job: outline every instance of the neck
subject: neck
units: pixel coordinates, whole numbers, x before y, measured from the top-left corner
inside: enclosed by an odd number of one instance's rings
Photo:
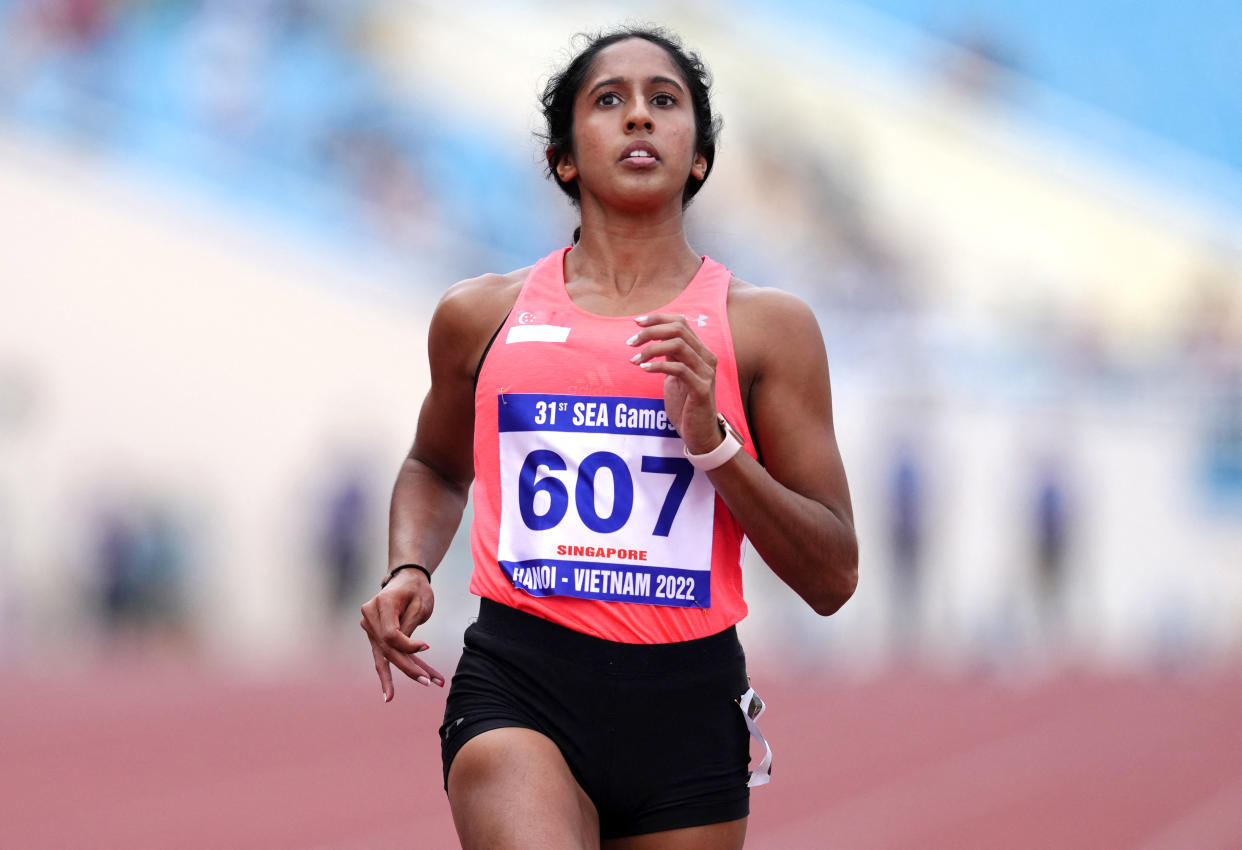
[[[667,286],[671,281],[683,285],[693,277],[702,261],[688,243],[684,230],[684,222],[680,205],[657,214],[649,212],[631,214],[615,210],[606,210],[585,198],[582,207],[582,227],[580,239],[566,259],[566,282],[576,280],[591,281],[601,293],[611,290],[620,295],[628,295],[639,289]]]

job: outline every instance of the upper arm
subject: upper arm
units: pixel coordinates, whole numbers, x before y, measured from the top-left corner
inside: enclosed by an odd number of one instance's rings
[[[473,479],[474,374],[488,342],[507,315],[512,303],[505,276],[488,275],[456,284],[442,297],[432,317],[428,335],[428,357],[432,382],[420,413],[416,435],[409,457],[434,471],[447,481],[466,488]]]
[[[744,357],[750,378],[745,398],[749,423],[762,463],[772,477],[788,488],[829,508],[840,518],[852,523],[852,509],[846,477],[835,434],[828,363],[822,332],[810,308],[795,296],[778,290],[748,288],[735,315],[731,317],[740,366]]]

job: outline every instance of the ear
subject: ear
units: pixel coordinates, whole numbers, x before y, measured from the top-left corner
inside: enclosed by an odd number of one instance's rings
[[[700,181],[704,181],[708,168],[708,163],[706,158],[701,152],[695,154],[692,164],[690,175]]]
[[[572,181],[578,176],[578,172],[573,162],[571,153],[562,153],[554,166],[554,170],[559,180],[567,183]],[[553,147],[549,146],[546,151],[546,155],[549,160],[556,155]]]

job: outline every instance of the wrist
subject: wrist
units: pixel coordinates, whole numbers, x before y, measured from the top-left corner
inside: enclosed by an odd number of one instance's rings
[[[405,563],[392,568],[381,581],[380,586],[382,590],[385,587],[399,574],[413,574],[418,573],[422,575],[429,585],[431,581],[431,573],[426,567],[419,564],[411,563]]]
[[[685,453],[689,456],[695,456],[709,453],[719,447],[727,436],[717,423],[715,428],[705,432],[703,436],[693,435],[683,440]]]
[[[683,445],[683,454],[695,468],[707,471],[718,468],[732,459],[743,446],[743,441],[741,436],[722,414],[717,413],[718,432],[721,438],[712,449],[698,453],[692,453],[689,449],[688,443]]]

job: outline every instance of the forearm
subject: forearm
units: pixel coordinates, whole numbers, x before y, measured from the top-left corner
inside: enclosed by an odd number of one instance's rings
[[[731,461],[708,473],[717,491],[758,553],[773,571],[818,613],[828,615],[838,610],[852,595],[857,584],[858,547],[852,520],[847,506],[835,509],[784,486],[769,474],[766,469],[746,453],[739,451]]]
[[[402,465],[394,488],[390,510],[389,535],[389,569],[408,563],[417,563],[433,571],[446,553],[460,523],[468,497],[469,483],[450,480],[419,460],[407,457]]]
[[[742,451],[706,474],[754,547],[774,571],[820,615],[835,613],[853,593],[857,583],[857,546],[845,473],[833,433],[827,359],[818,325],[806,304],[785,296],[769,296],[753,288],[730,291],[730,319],[738,364],[748,363],[749,378],[741,388],[750,430],[765,459],[766,467]],[[665,374],[664,409],[684,441],[686,452],[702,457],[722,444],[716,401],[717,355],[705,347],[682,315],[653,313],[636,320],[642,329],[628,343],[641,349],[631,361],[650,372]]]

